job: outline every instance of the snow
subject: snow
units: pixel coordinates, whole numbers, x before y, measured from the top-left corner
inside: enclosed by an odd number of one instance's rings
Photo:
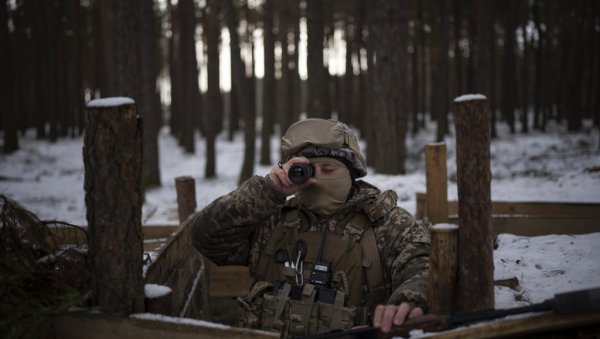
[[[432,230],[438,230],[442,231],[446,230],[448,231],[452,230],[456,230],[458,229],[458,225],[454,224],[440,223],[438,224],[436,224],[431,227]]]
[[[486,100],[487,98],[485,95],[481,94],[464,94],[466,95],[462,95],[454,99],[454,102],[458,102],[476,100]]]
[[[149,299],[152,299],[161,297],[166,295],[172,292],[171,288],[167,286],[155,284],[145,284],[145,297]]]
[[[550,123],[546,133],[510,134],[505,125],[498,125],[499,138],[493,140],[491,145],[492,199],[510,201],[600,202],[600,165],[599,132],[587,123],[584,131],[579,133],[566,132],[564,127]],[[560,292],[600,286],[600,233],[583,235],[549,235],[538,237],[525,237],[503,234],[498,237],[498,247],[494,252],[495,274],[497,279],[516,277],[521,285],[515,290],[505,287],[496,287],[496,308],[507,308],[544,300]],[[37,140],[33,131],[28,131],[20,140],[21,149],[12,155],[0,155],[0,193],[17,201],[43,219],[56,219],[80,225],[86,225],[83,183],[84,173],[82,155],[83,137],[62,139],[55,143]],[[205,153],[205,140],[196,136],[196,154],[186,154],[165,127],[159,135],[160,164],[162,187],[148,190],[142,212],[143,225],[177,224],[178,219],[175,186],[175,177],[191,176],[196,180],[197,205],[199,210],[218,197],[236,188],[243,160],[243,133],[236,134],[232,143],[221,133],[217,140],[217,179],[204,179]],[[434,140],[435,126],[431,123],[429,129],[407,139],[407,175],[379,175],[370,168],[365,180],[383,189],[393,189],[398,193],[400,206],[412,213],[416,210],[415,192],[425,192],[424,146]],[[445,140],[447,152],[448,180],[448,199],[457,200],[455,150],[454,137],[448,136]],[[271,138],[272,164],[278,161],[279,137]],[[265,175],[272,167],[256,165],[255,174]]]
[[[175,323],[178,324],[185,324],[205,327],[221,329],[230,329],[231,326],[204,321],[187,318],[173,317],[159,314],[149,313],[137,313],[135,314],[131,314],[130,317],[137,319],[158,321]]]
[[[115,107],[128,104],[133,104],[135,103],[133,99],[126,97],[113,97],[109,98],[95,99],[88,102],[87,107]]]

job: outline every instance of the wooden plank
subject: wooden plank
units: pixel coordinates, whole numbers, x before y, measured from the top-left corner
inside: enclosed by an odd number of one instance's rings
[[[600,203],[557,202],[540,202],[512,201],[492,201],[492,215],[513,215],[542,216],[549,217],[553,216],[560,217],[587,218],[591,218],[600,219]],[[415,217],[420,220],[424,217],[427,208],[426,193],[420,192],[416,192],[416,208]],[[454,215],[458,214],[458,204],[456,200],[448,201],[448,215]]]
[[[206,272],[204,263],[204,259],[198,251],[196,251],[191,242],[192,224],[192,219],[188,219],[185,223],[180,226],[172,237],[168,240],[166,245],[162,247],[157,258],[148,268],[146,273],[145,282],[150,283],[164,285],[169,287],[173,290],[172,301],[172,315],[193,317],[198,318],[207,316],[202,310],[208,311],[208,306],[202,304],[206,302],[206,297],[199,295],[205,292],[206,288],[203,278]]]
[[[181,319],[177,322],[173,322],[135,318],[124,316],[105,314],[76,313],[56,316],[52,318],[49,338],[64,339],[78,339],[82,338],[93,339],[103,339],[107,338],[118,339],[160,339],[164,338],[179,339],[244,338],[258,339],[265,338],[278,338],[280,334],[276,333],[239,328],[196,321],[189,319]]]
[[[529,317],[501,321],[497,321],[485,324],[477,324],[467,328],[462,328],[438,333],[427,337],[438,339],[479,338],[504,338],[508,337],[527,338],[569,338],[578,337],[578,333],[584,334],[588,331],[586,338],[596,338],[600,331],[600,313],[592,313],[588,314],[578,314],[568,315],[546,314],[536,315]]]
[[[492,227],[492,233],[494,237],[501,233],[507,233],[522,236],[539,236],[551,234],[584,234],[600,232],[600,218],[543,217],[501,216],[493,216],[491,221]],[[458,215],[451,215],[449,218],[449,223],[457,223]]]
[[[65,226],[53,226],[48,229],[59,239],[61,244],[88,244],[84,234],[87,233],[87,227],[80,227],[80,228]],[[172,225],[146,225],[142,227],[143,239],[165,239],[174,235],[179,226],[174,224]]]
[[[447,194],[447,176],[446,153],[446,147],[445,143],[430,143],[425,146],[426,169],[427,203],[427,209],[426,213],[430,222],[434,224],[442,223],[446,222],[448,217],[447,206],[448,201]]]
[[[144,239],[148,239],[167,238],[174,235],[177,230],[179,226],[174,224],[172,225],[145,225],[142,230]]]
[[[210,271],[209,276],[209,295],[212,297],[232,297],[243,296],[247,294],[252,283],[252,278],[250,275],[248,267],[244,266],[217,266],[212,263],[208,265]]]

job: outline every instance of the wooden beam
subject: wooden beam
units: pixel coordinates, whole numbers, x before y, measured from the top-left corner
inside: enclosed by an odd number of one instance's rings
[[[593,218],[600,219],[600,203],[566,202],[551,202],[529,201],[492,201],[492,215],[509,215],[516,216],[520,215],[527,216],[562,217],[585,218]],[[416,208],[415,217],[420,220],[424,217],[427,206],[427,194],[423,192],[416,192]],[[449,216],[458,215],[458,203],[455,199],[448,202],[448,212]]]
[[[447,206],[448,202],[447,193],[447,176],[446,153],[446,145],[443,143],[430,143],[425,146],[426,170],[426,179],[427,193],[426,197],[427,203],[427,216],[429,221],[433,224],[443,223],[447,222],[448,216],[448,210]]]
[[[168,321],[163,321],[106,314],[75,313],[56,316],[51,319],[51,332],[55,338],[66,339],[77,339],[81,338],[94,339],[103,339],[107,338],[118,339],[160,339],[164,338],[177,339],[247,338],[251,339],[274,338],[279,338],[279,333],[252,330],[185,319],[164,318]]]
[[[522,236],[539,236],[551,234],[584,234],[600,232],[600,218],[575,218],[565,217],[561,218],[555,217],[538,217],[506,216],[493,216],[491,220],[491,226],[493,237],[501,233],[507,233]],[[458,223],[458,215],[449,216],[449,223]]]
[[[209,295],[212,297],[230,297],[243,296],[247,294],[253,281],[250,275],[248,267],[244,266],[217,266],[212,263],[207,265],[210,272],[209,279]]]
[[[209,316],[203,311],[208,311],[207,300],[205,295],[207,287],[205,281],[206,269],[203,256],[193,247],[191,240],[192,218],[188,220],[180,226],[173,237],[168,240],[166,245],[162,247],[157,259],[149,265],[144,282],[168,286],[173,290],[171,311],[172,315],[199,318]]]
[[[454,304],[457,269],[458,226],[447,224],[436,224],[431,229],[431,241],[430,264],[428,291],[428,312],[436,314],[452,314],[454,310]]]
[[[466,328],[460,328],[448,331],[433,334],[427,338],[444,339],[473,338],[555,338],[577,338],[584,334],[583,337],[596,338],[600,332],[600,313],[592,313],[590,314],[576,314],[568,315],[544,314],[509,320],[497,320],[490,323],[476,324]]]

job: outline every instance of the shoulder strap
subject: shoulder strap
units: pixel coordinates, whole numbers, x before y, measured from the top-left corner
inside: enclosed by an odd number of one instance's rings
[[[363,264],[367,285],[374,305],[380,303],[384,303],[386,294],[385,282],[383,274],[383,268],[381,264],[381,260],[376,240],[375,233],[373,228],[369,228],[365,230],[360,242],[363,252]]]

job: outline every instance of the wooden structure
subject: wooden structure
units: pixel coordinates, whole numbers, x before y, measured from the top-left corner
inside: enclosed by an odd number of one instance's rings
[[[455,301],[456,311],[465,312],[494,308],[494,288],[493,239],[490,226],[491,210],[490,130],[490,112],[487,100],[483,95],[472,95],[456,98],[453,107],[456,141],[457,186],[459,199],[458,212],[459,216],[458,223],[459,227],[458,236],[458,268]]]
[[[180,225],[168,225],[139,227],[138,238],[143,237],[145,250],[155,250],[159,252],[158,257],[146,268],[144,280],[145,284],[155,284],[171,288],[168,292],[158,298],[145,298],[145,311],[153,313],[130,317],[123,315],[76,313],[56,317],[51,321],[54,338],[80,338],[84,332],[88,338],[211,338],[215,337],[248,338],[264,338],[279,337],[274,333],[255,331],[205,323],[185,318],[202,319],[235,324],[226,317],[232,313],[232,297],[244,295],[248,290],[251,280],[247,267],[234,266],[218,267],[201,256],[191,243],[192,220],[190,216],[195,211],[195,185],[191,177],[176,178]],[[467,220],[472,224],[465,227],[485,228],[485,216],[476,216],[479,206],[472,203],[486,192],[470,191],[467,178],[459,176],[459,195],[463,203],[447,202],[445,144],[430,144],[426,149],[428,195],[417,194],[417,218],[422,219],[425,213],[429,213],[429,221],[462,223],[456,219],[456,214],[461,214],[461,220]],[[437,302],[429,305],[432,312],[444,314],[455,312],[454,293],[458,271],[458,233],[456,227],[440,224],[432,228],[430,299]],[[509,320],[436,334],[433,338],[486,337],[492,338],[508,335],[528,335],[560,330],[568,330],[600,326],[600,315],[560,316],[545,314],[532,318]],[[593,224],[598,227],[599,211],[598,204],[572,204],[566,208],[561,204],[552,205],[541,203],[526,204],[491,203],[489,196],[481,201],[489,201],[488,215],[494,216],[493,221],[499,216],[528,215],[535,212],[546,216],[566,210],[579,216],[583,215],[597,221]],[[463,163],[465,154],[457,168],[469,176],[481,178],[481,167],[473,173],[474,167]],[[70,240],[68,232],[63,234],[66,241],[82,242],[76,235]],[[477,150],[467,150],[468,158],[476,157]],[[488,234],[497,234],[499,230],[495,228]],[[456,143],[465,146],[465,139]],[[476,241],[472,240],[471,245],[480,246]],[[220,311],[226,316],[216,316]],[[487,235],[481,238],[487,243]],[[473,122],[459,121],[460,124]]]
[[[454,291],[456,286],[458,242],[458,226],[450,224],[436,224],[431,229],[430,273],[428,287],[428,312],[436,314],[451,314],[454,309]]]
[[[600,203],[546,202],[516,201],[492,201],[492,212],[491,224],[493,238],[502,233],[508,233],[521,236],[538,236],[550,234],[582,234],[600,232]],[[427,210],[426,192],[416,192],[416,206],[415,219],[422,220]],[[448,223],[456,224],[458,220],[458,202],[451,199],[448,203]]]
[[[446,145],[443,143],[432,143],[425,146],[426,171],[427,205],[427,217],[429,222],[433,224],[444,223],[448,221],[447,204],[447,176],[446,153]]]
[[[85,172],[84,188],[89,236],[88,243],[93,281],[93,302],[105,311],[123,313],[139,312],[143,310],[142,243],[141,215],[143,200],[143,194],[141,184],[142,158],[142,132],[133,100],[126,98],[110,98],[90,101],[84,115],[85,131],[83,157]]]

